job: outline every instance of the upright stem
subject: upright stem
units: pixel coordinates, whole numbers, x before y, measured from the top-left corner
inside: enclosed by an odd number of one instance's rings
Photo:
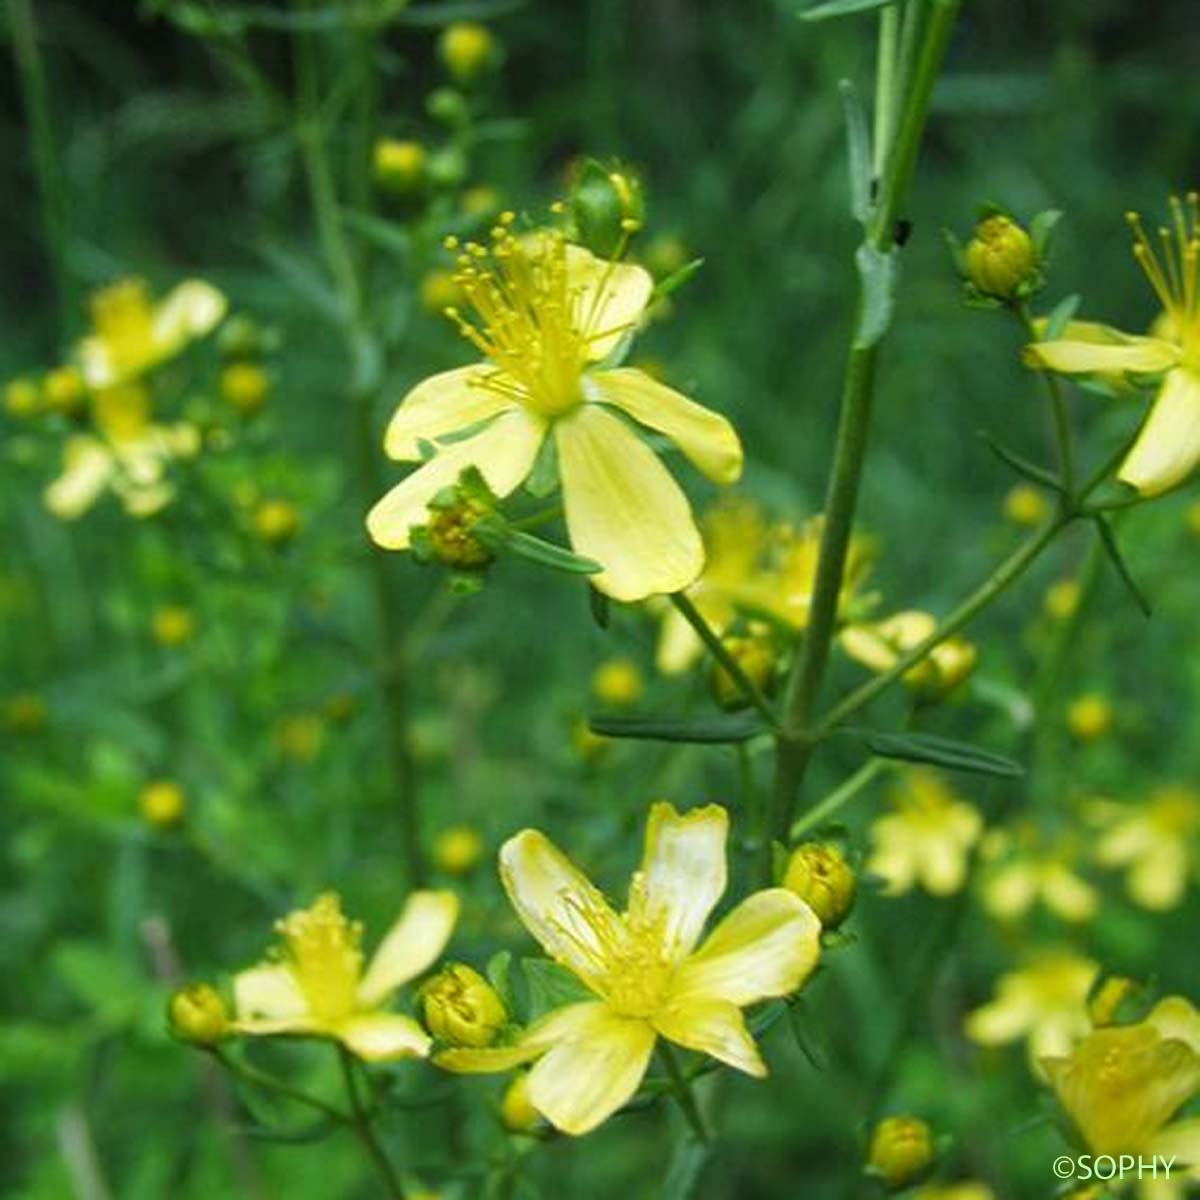
[[[702,1143],[710,1143],[711,1137],[699,1108],[690,1083],[683,1073],[671,1048],[664,1040],[660,1040],[658,1046],[659,1056],[667,1075],[673,1093],[684,1117],[695,1136]]]
[[[1050,371],[1039,372],[1045,381],[1051,401],[1056,446],[1064,498],[1068,504],[1074,502],[1076,483],[1076,470],[1068,410],[1059,377]],[[1028,340],[1036,342],[1037,336],[1032,317],[1027,305],[1023,302],[1010,306]]]
[[[338,1053],[345,1087],[351,1110],[350,1123],[367,1153],[376,1167],[385,1187],[387,1195],[394,1200],[404,1200],[404,1190],[396,1171],[376,1136],[370,1118],[361,1101],[354,1077],[354,1062],[349,1052],[339,1044]]]

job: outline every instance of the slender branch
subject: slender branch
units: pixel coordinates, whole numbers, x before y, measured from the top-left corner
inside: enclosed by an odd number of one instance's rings
[[[207,1050],[216,1061],[233,1076],[248,1084],[304,1105],[321,1113],[330,1120],[344,1125],[348,1120],[347,1115],[333,1106],[248,1063],[234,1058],[218,1045]]]
[[[351,1106],[351,1115],[349,1121],[383,1180],[388,1196],[396,1200],[404,1200],[405,1192],[396,1171],[374,1132],[368,1112],[362,1104],[354,1077],[354,1062],[349,1052],[339,1042],[337,1050],[347,1097]]]
[[[658,1045],[659,1056],[668,1078],[673,1093],[684,1117],[695,1136],[702,1143],[706,1144],[711,1141],[711,1137],[699,1108],[690,1082],[681,1069],[672,1049],[665,1040],[660,1039]]]
[[[869,760],[825,797],[794,822],[789,831],[789,841],[795,843],[811,830],[831,818],[846,804],[889,769],[888,760],[876,757]]]
[[[1066,402],[1059,377],[1052,372],[1041,371],[1051,401],[1056,444],[1062,484],[1061,502],[1069,508],[1074,502],[1076,478],[1076,472],[1070,424]],[[1028,340],[1037,341],[1037,335],[1032,317],[1027,304],[1020,302],[1007,306],[1017,320]]]

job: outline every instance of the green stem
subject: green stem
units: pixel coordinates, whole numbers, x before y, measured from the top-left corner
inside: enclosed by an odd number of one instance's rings
[[[733,679],[748,701],[763,717],[772,729],[779,729],[779,722],[769,702],[756,684],[752,681],[715,632],[685,593],[680,592],[671,594],[670,599],[676,608],[697,634],[720,665]]]
[[[9,20],[13,51],[24,109],[28,120],[33,164],[41,201],[43,222],[53,280],[60,311],[59,338],[67,338],[73,318],[73,302],[67,246],[67,197],[60,166],[61,159],[55,147],[49,103],[49,91],[38,43],[37,28],[31,0],[8,0]]]
[[[706,1145],[711,1141],[711,1137],[699,1108],[690,1082],[682,1071],[672,1049],[664,1040],[660,1039],[658,1046],[659,1055],[675,1098],[687,1123],[698,1140]]]
[[[354,1077],[354,1062],[349,1052],[339,1042],[337,1050],[346,1092],[351,1108],[350,1123],[384,1183],[387,1194],[393,1200],[404,1200],[404,1190],[396,1171],[374,1132],[368,1112],[362,1104]]]
[[[1074,504],[1076,480],[1075,459],[1068,411],[1059,376],[1044,370],[1042,374],[1051,400],[1055,436],[1062,486],[1062,502],[1068,507]],[[1033,319],[1026,303],[1021,302],[1009,306],[1029,341],[1038,341]]]
[[[345,1124],[348,1119],[345,1113],[317,1098],[256,1067],[233,1058],[222,1047],[216,1046],[209,1050],[215,1060],[232,1075],[250,1085],[278,1095],[319,1111],[329,1119],[340,1124]]]
[[[887,152],[893,140],[898,97],[897,79],[900,21],[899,7],[890,5],[880,10],[876,72],[876,86],[874,103],[873,156],[873,174],[876,179],[882,178],[886,167]]]
[[[825,797],[794,822],[789,831],[789,841],[794,844],[810,831],[831,818],[846,804],[889,769],[888,759],[872,758]]]

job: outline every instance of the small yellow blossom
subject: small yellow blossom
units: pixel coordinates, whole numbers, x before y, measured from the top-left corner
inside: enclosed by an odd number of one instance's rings
[[[872,1131],[867,1154],[867,1172],[878,1178],[888,1190],[900,1190],[916,1182],[928,1172],[935,1156],[932,1132],[926,1121],[910,1116],[891,1116],[880,1121]]]
[[[1031,1065],[1038,1071],[1038,1064],[1045,1056],[1066,1053],[1075,1039],[1084,1035],[1091,1029],[1087,1006],[1090,992],[1100,972],[1099,964],[1070,951],[1047,951],[1032,959],[1027,966],[1001,977],[993,1000],[971,1012],[966,1019],[965,1032],[971,1040],[982,1046],[998,1046],[1026,1038]]]
[[[435,839],[432,854],[435,865],[447,874],[464,875],[471,871],[478,863],[484,852],[484,843],[482,837],[474,827],[466,825],[456,825],[441,831]]]
[[[422,987],[420,995],[421,1011],[425,1027],[438,1041],[451,1046],[478,1048],[491,1045],[509,1021],[509,1015],[500,997],[485,978],[473,968],[461,963],[449,963]]]
[[[977,809],[959,799],[938,774],[926,768],[904,769],[890,797],[894,811],[876,819],[869,832],[874,849],[863,869],[884,879],[886,895],[900,895],[918,884],[935,896],[947,896],[961,889],[966,879],[970,851],[981,835],[984,822]]]
[[[0,725],[5,731],[20,734],[30,734],[39,732],[46,726],[48,718],[47,705],[41,696],[32,692],[22,692],[6,697],[0,704]]]
[[[498,497],[508,496],[529,477],[548,437],[554,442],[568,534],[575,553],[599,562],[604,570],[589,577],[592,586],[617,600],[632,601],[680,590],[694,581],[704,564],[703,546],[686,498],[653,451],[613,409],[670,439],[713,482],[729,484],[741,474],[742,448],[733,427],[723,418],[631,368],[601,369],[598,365],[636,328],[653,287],[650,275],[638,266],[600,260],[554,230],[519,238],[511,232],[512,214],[504,213],[493,230],[491,249],[471,244],[460,248],[456,280],[478,324],[451,309],[450,316],[486,361],[430,377],[410,392],[392,418],[385,439],[385,451],[395,460],[419,462],[430,443],[439,447],[433,457],[394,488],[368,513],[368,530],[379,546],[400,551],[409,547],[411,529],[424,523],[429,501],[473,465]],[[476,424],[479,431],[452,441],[444,440]]]
[[[840,645],[852,659],[878,673],[890,671],[904,654],[914,649],[935,632],[938,623],[930,613],[909,609],[877,623],[848,626],[840,635]],[[974,670],[977,658],[976,648],[964,639],[951,636],[936,645],[927,656],[903,674],[903,683],[915,693],[928,699],[943,699],[962,684]]]
[[[1191,874],[1200,860],[1200,794],[1195,789],[1179,786],[1167,786],[1156,791],[1143,803],[1135,806],[1099,801],[1090,805],[1089,816],[1102,830],[1096,846],[1096,858],[1103,866],[1126,869],[1126,887],[1131,898],[1142,907],[1157,913],[1177,908],[1184,900]]]
[[[1080,597],[1080,588],[1077,580],[1070,578],[1059,580],[1052,584],[1046,593],[1043,606],[1045,614],[1053,620],[1063,621],[1073,616],[1078,606]]]
[[[91,331],[76,349],[83,377],[89,389],[98,392],[133,380],[165,361],[178,355],[192,342],[210,333],[223,318],[227,309],[226,299],[214,286],[199,280],[187,280],[175,287],[158,304],[152,301],[145,281],[131,278],[119,281],[93,294],[91,301]]]
[[[255,532],[259,539],[271,545],[282,545],[290,541],[299,530],[300,516],[296,507],[288,501],[280,498],[268,498],[262,500],[256,505],[252,514],[252,524]]]
[[[222,370],[219,382],[220,394],[225,401],[245,416],[251,416],[260,411],[266,401],[270,388],[270,378],[262,366],[254,362],[237,361],[228,364]]]
[[[447,308],[462,303],[463,298],[452,273],[444,270],[435,270],[426,274],[421,281],[419,288],[419,295],[422,307],[429,313],[441,316]]]
[[[495,53],[495,44],[491,33],[486,27],[474,22],[461,21],[450,24],[440,37],[438,48],[440,56],[451,76],[461,84],[470,84],[485,70]]]
[[[628,658],[618,657],[605,661],[594,672],[591,683],[593,695],[602,703],[615,707],[627,707],[636,703],[643,696],[644,682],[640,671],[635,663]]]
[[[184,817],[187,805],[186,796],[183,790],[177,783],[167,780],[158,780],[146,784],[141,790],[138,796],[139,811],[146,822],[157,827],[168,827],[178,824]]]
[[[336,893],[322,893],[309,908],[297,910],[276,924],[282,942],[276,955],[238,974],[234,981],[236,1032],[251,1035],[300,1035],[336,1039],[359,1058],[374,1061],[427,1056],[431,1039],[411,1017],[388,1011],[386,1006],[397,989],[426,970],[443,950],[458,917],[458,899],[450,892],[414,891],[364,970],[361,925],[344,917]]]
[[[297,763],[309,763],[315,760],[324,746],[326,734],[325,723],[319,715],[312,713],[298,713],[283,718],[275,728],[275,743],[283,756]]]
[[[1088,742],[1101,739],[1112,730],[1114,716],[1112,707],[1107,698],[1099,693],[1088,693],[1078,697],[1071,702],[1067,710],[1067,725],[1072,735],[1080,741]]]
[[[42,409],[42,396],[37,384],[26,378],[20,378],[9,381],[4,387],[4,409],[7,414],[16,419],[26,419],[40,413]]]
[[[1010,921],[1022,918],[1039,902],[1061,919],[1071,922],[1083,922],[1091,919],[1098,911],[1099,899],[1096,890],[1074,870],[1075,851],[1068,843],[1043,844],[1033,828],[1019,828],[1014,835],[1004,832],[989,841],[992,861],[983,878],[982,891],[984,906],[990,914],[1000,920]]]
[[[1004,515],[1009,522],[1020,527],[1035,527],[1043,523],[1051,513],[1051,507],[1043,492],[1029,484],[1017,484],[1007,493],[1004,503]]]
[[[151,621],[151,630],[154,640],[162,646],[177,647],[185,644],[191,640],[195,632],[195,621],[191,609],[178,605],[167,605],[154,610]]]
[[[421,186],[425,177],[427,157],[424,146],[417,141],[383,138],[376,142],[373,153],[373,165],[375,178],[378,182],[399,192],[413,192]]]
[[[78,368],[72,365],[66,365],[54,369],[47,373],[42,383],[42,397],[47,410],[67,415],[75,415],[82,411],[86,404],[87,392],[83,378]]]
[[[809,906],[783,887],[755,892],[732,910],[702,942],[703,927],[726,886],[727,813],[713,805],[680,815],[670,804],[656,803],[650,810],[643,863],[631,881],[626,912],[615,912],[597,888],[541,833],[527,829],[505,843],[500,855],[500,876],[518,916],[551,957],[574,974],[596,998],[558,1008],[534,1024],[511,1046],[446,1051],[436,1061],[447,1069],[468,1072],[501,1071],[537,1059],[528,1079],[531,1105],[564,1133],[581,1134],[590,1131],[630,1100],[640,1085],[658,1036],[709,1055],[752,1075],[763,1076],[767,1071],[739,1010],[753,1002],[794,993],[817,965],[820,925]]]
[[[1134,254],[1162,307],[1163,317],[1149,336],[1137,336],[1102,327],[1106,340],[1072,340],[1069,329],[1062,339],[1032,343],[1025,351],[1029,364],[1061,373],[1091,375],[1115,372],[1162,376],[1154,403],[1136,441],[1119,469],[1119,478],[1145,496],[1158,496],[1186,479],[1200,460],[1200,215],[1199,198],[1194,191],[1184,201],[1171,197],[1171,226],[1163,230],[1158,251],[1135,214],[1127,215],[1134,233]]]
[[[790,855],[781,883],[807,903],[825,929],[836,929],[844,920],[853,906],[856,895],[856,881],[853,871],[842,852],[833,844],[805,843],[795,848]]]
[[[983,295],[1004,301],[1013,301],[1023,294],[1023,286],[1033,283],[1038,278],[1038,257],[1030,235],[1018,224],[1004,214],[995,214],[979,221],[964,253],[964,263],[969,280]]]
[[[1068,1052],[1046,1059],[1043,1064],[1057,1098],[1093,1154],[1176,1158],[1171,1175],[1182,1180],[1186,1169],[1200,1164],[1200,1119],[1186,1119],[1171,1125],[1171,1118],[1200,1091],[1200,1015],[1185,998],[1170,995],[1159,1002],[1143,1022],[1094,1031]]]
[[[532,1131],[541,1122],[541,1116],[531,1102],[529,1095],[529,1072],[522,1070],[516,1073],[503,1092],[500,1103],[500,1120],[505,1129],[511,1133],[520,1133]]]
[[[230,1014],[224,999],[208,984],[194,983],[175,990],[168,1000],[168,1022],[172,1033],[181,1040],[200,1046],[212,1046],[232,1032]]]

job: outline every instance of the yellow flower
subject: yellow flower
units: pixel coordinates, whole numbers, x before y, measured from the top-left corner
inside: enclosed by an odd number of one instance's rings
[[[446,28],[439,41],[439,53],[451,76],[460,83],[471,83],[487,65],[494,53],[495,47],[493,37],[487,28],[475,22],[455,22]]]
[[[187,280],[173,288],[159,303],[152,302],[145,282],[134,278],[122,280],[93,294],[91,301],[92,331],[79,344],[77,352],[85,383],[95,392],[131,381],[181,352],[193,341],[206,335],[223,319],[228,305],[222,293],[202,280]]]
[[[1031,364],[1066,374],[1132,373],[1163,376],[1153,405],[1138,438],[1119,470],[1119,478],[1147,497],[1158,495],[1186,479],[1200,459],[1200,206],[1193,191],[1184,202],[1172,196],[1172,225],[1162,238],[1161,254],[1156,251],[1135,213],[1128,216],[1135,235],[1134,254],[1162,306],[1164,316],[1149,336],[1133,336],[1114,329],[1103,329],[1108,340],[1061,339],[1027,346],[1026,357]]]
[[[184,645],[193,637],[195,630],[195,623],[192,613],[188,608],[177,605],[168,605],[156,609],[152,615],[151,630],[154,640],[162,646],[173,647]]]
[[[795,848],[790,855],[781,884],[796,894],[810,906],[824,928],[835,929],[844,921],[854,903],[856,895],[856,880],[852,869],[840,850],[832,844],[806,843]]]
[[[398,191],[409,192],[418,188],[424,180],[427,158],[424,146],[418,141],[383,138],[376,141],[373,152],[373,168],[377,181]]]
[[[333,1038],[361,1059],[376,1061],[427,1055],[431,1040],[414,1019],[385,1008],[395,991],[428,968],[446,945],[458,915],[458,899],[450,892],[414,891],[364,971],[360,924],[346,920],[336,893],[322,893],[308,909],[297,910],[276,924],[283,943],[278,954],[236,975],[234,984],[237,1032],[250,1035],[297,1035]]]
[[[910,768],[903,771],[891,797],[894,811],[875,820],[869,831],[874,850],[863,869],[884,879],[886,895],[902,894],[918,884],[935,896],[947,896],[961,889],[966,879],[969,852],[982,833],[983,820],[975,808],[959,799],[936,773],[926,768]]]
[[[626,707],[635,703],[642,695],[644,686],[641,674],[634,662],[626,658],[612,658],[601,664],[594,673],[591,681],[593,694],[601,702],[616,707]]]
[[[181,1040],[203,1046],[212,1046],[231,1032],[230,1014],[224,1000],[210,985],[199,983],[182,987],[173,992],[168,1001],[168,1021],[172,1033]]]
[[[458,875],[466,874],[476,866],[484,851],[484,842],[477,830],[468,825],[457,825],[448,828],[439,833],[433,844],[433,859],[438,868],[449,874]]]
[[[927,1172],[933,1161],[934,1149],[932,1132],[926,1122],[917,1118],[905,1116],[893,1116],[881,1120],[872,1131],[867,1156],[868,1172],[880,1179],[889,1190],[900,1190],[917,1181]]]
[[[251,416],[263,408],[270,388],[270,377],[260,364],[249,362],[233,362],[224,367],[220,376],[219,387],[222,398],[245,416]]]
[[[877,623],[848,626],[840,635],[839,642],[845,652],[855,661],[878,673],[890,671],[903,655],[916,647],[937,629],[937,621],[930,613],[909,609]],[[904,673],[903,682],[912,691],[929,699],[941,699],[956,689],[973,671],[978,656],[975,646],[960,637],[950,637],[941,642],[921,661]]]
[[[1026,967],[1004,975],[998,983],[994,999],[968,1014],[965,1025],[966,1036],[981,1046],[998,1046],[1023,1038],[1027,1040],[1031,1065],[1040,1072],[1039,1061],[1048,1055],[1065,1054],[1076,1038],[1086,1035],[1091,1027],[1087,1007],[1089,994],[1100,970],[1098,963],[1069,951],[1050,951],[1033,958]]]
[[[1058,1099],[1089,1149],[1096,1155],[1130,1155],[1175,1157],[1171,1175],[1181,1179],[1185,1169],[1200,1163],[1200,1118],[1169,1124],[1176,1112],[1200,1091],[1200,1015],[1185,998],[1170,995],[1159,1002],[1144,1021],[1132,1025],[1096,1030],[1066,1054],[1046,1059],[1043,1065]]]
[[[703,547],[686,498],[654,453],[613,410],[670,438],[699,469],[716,483],[731,483],[741,474],[742,446],[729,422],[634,369],[599,366],[634,329],[651,294],[652,278],[639,266],[600,260],[553,230],[521,239],[513,236],[507,212],[493,231],[492,249],[469,244],[460,255],[455,278],[479,324],[473,324],[453,309],[450,316],[487,361],[435,375],[412,390],[395,413],[386,434],[385,452],[401,461],[421,461],[424,447],[437,446],[435,456],[387,494],[366,519],[372,538],[386,549],[408,549],[412,526],[424,524],[429,501],[470,466],[477,468],[496,495],[508,496],[530,475],[548,438],[556,453],[567,526],[574,551],[603,565],[591,584],[614,599],[630,601],[680,590],[692,582],[703,567]],[[437,444],[478,425],[476,432]]]
[[[1109,702],[1104,696],[1097,693],[1088,693],[1078,697],[1071,702],[1067,710],[1067,724],[1071,734],[1081,741],[1092,741],[1100,739],[1111,731],[1113,723],[1113,711]]]
[[[1046,520],[1051,510],[1050,505],[1042,491],[1028,484],[1017,484],[1007,493],[1004,503],[1004,515],[1010,523],[1023,527],[1034,527]]]
[[[299,513],[295,506],[288,501],[277,498],[267,498],[257,504],[252,514],[253,528],[259,539],[271,545],[282,545],[291,540],[298,531],[300,522]]]
[[[1065,620],[1072,616],[1078,607],[1080,592],[1078,581],[1071,578],[1055,581],[1046,592],[1043,604],[1044,611],[1047,616],[1055,620]]]
[[[424,1025],[435,1038],[452,1046],[483,1047],[493,1043],[509,1020],[507,1011],[499,995],[481,974],[465,964],[449,962],[421,990],[420,1002]]]
[[[181,821],[186,811],[186,796],[183,790],[177,783],[167,780],[149,782],[141,790],[138,797],[138,805],[142,816],[149,824],[161,827],[166,827],[174,825]]]
[[[1005,832],[991,845],[998,860],[986,873],[982,886],[983,903],[988,912],[998,919],[1007,921],[1023,918],[1039,900],[1046,908],[1065,921],[1080,922],[1090,920],[1098,910],[1099,900],[1096,890],[1073,869],[1073,854],[1067,844],[1041,845],[1033,829],[1020,829],[1015,838]]]
[[[49,371],[42,382],[42,394],[47,410],[70,415],[77,413],[83,408],[87,395],[82,375],[74,365],[65,365]]]
[[[105,490],[112,490],[130,516],[147,517],[161,510],[173,497],[174,489],[166,474],[169,462],[193,457],[200,449],[200,434],[193,425],[184,422],[161,426],[151,420],[149,392],[139,382],[113,386],[92,395],[92,421],[97,434],[78,434],[68,439],[63,450],[63,473],[43,491],[46,508],[60,520],[76,520],[89,510]]]
[[[759,1000],[792,994],[810,974],[818,960],[820,925],[808,905],[781,887],[756,892],[736,907],[701,941],[705,921],[725,890],[728,817],[724,809],[713,805],[681,815],[665,802],[650,809],[642,867],[631,880],[626,911],[620,915],[576,867],[539,832],[525,829],[502,847],[499,872],[519,918],[553,958],[572,972],[597,998],[555,1010],[531,1026],[515,1045],[478,1050],[449,1050],[436,1059],[441,1066],[463,1072],[501,1071],[537,1059],[529,1077],[529,1101],[557,1128],[572,1135],[589,1132],[628,1101],[638,1089],[659,1036],[759,1077],[767,1071],[739,1010]]]
[[[1090,817],[1105,830],[1097,842],[1096,857],[1103,866],[1126,868],[1126,889],[1137,904],[1151,911],[1167,911],[1181,905],[1186,893],[1190,874],[1197,861],[1198,839],[1200,835],[1200,794],[1190,788],[1172,786],[1159,789],[1144,804],[1133,806],[1100,801],[1091,806]]]

